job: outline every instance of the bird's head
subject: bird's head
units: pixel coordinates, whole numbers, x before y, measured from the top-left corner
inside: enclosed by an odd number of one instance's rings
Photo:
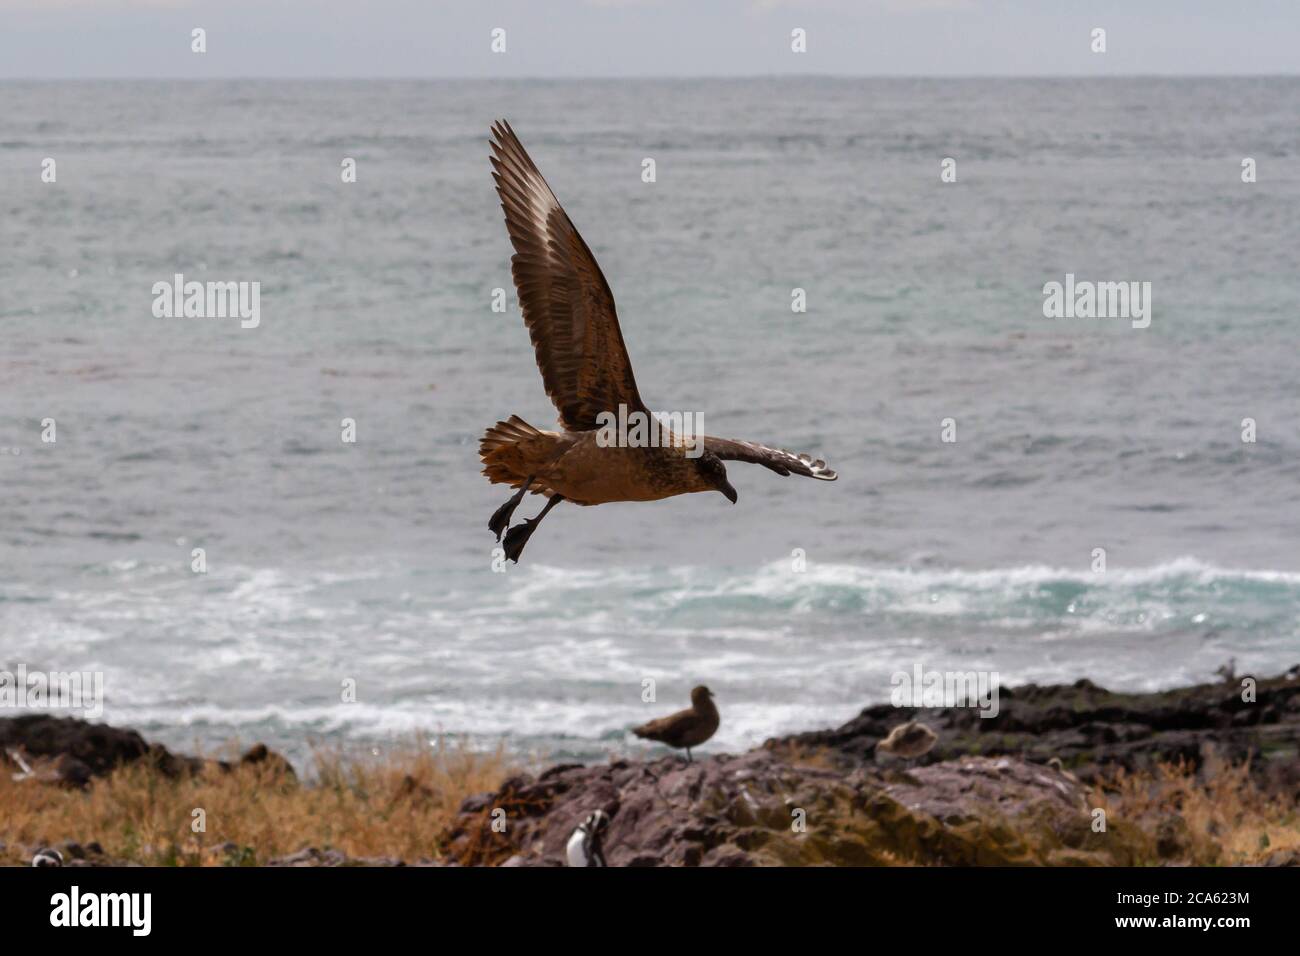
[[[729,482],[725,466],[720,458],[712,452],[706,451],[694,460],[698,471],[705,484],[710,488],[719,491],[734,504],[738,501],[738,494],[735,488]]]
[[[691,701],[694,708],[702,708],[713,699],[713,694],[705,685],[700,685],[693,688],[691,692]]]

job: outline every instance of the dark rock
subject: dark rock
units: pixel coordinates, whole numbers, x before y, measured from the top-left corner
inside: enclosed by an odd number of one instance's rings
[[[746,867],[755,865],[751,856],[736,846],[725,844],[712,848],[703,858],[700,865],[707,867]]]
[[[286,781],[296,781],[297,777],[290,762],[279,754],[269,750],[265,744],[258,743],[243,754],[239,762],[243,766],[257,766],[267,772]]]
[[[856,766],[893,727],[913,719],[922,720],[940,735],[936,747],[915,762],[928,765],[972,755],[1019,757],[1038,764],[1055,757],[1087,782],[1095,781],[1103,768],[1137,771],[1181,760],[1198,769],[1212,750],[1223,762],[1242,763],[1249,757],[1251,773],[1259,783],[1300,777],[1300,666],[1279,677],[1257,680],[1255,703],[1243,701],[1240,684],[1213,683],[1150,694],[1113,693],[1085,679],[1066,685],[999,688],[999,715],[984,719],[972,708],[896,708],[888,704],[869,707],[842,727],[769,740],[763,746],[772,750],[827,748],[841,767]]]
[[[6,761],[6,769],[22,771],[19,761],[30,766],[32,772],[27,779],[70,787],[84,787],[95,777],[105,776],[118,767],[143,761],[151,762],[164,774],[171,777],[202,772],[210,766],[227,772],[233,765],[224,761],[211,761],[173,753],[160,744],[149,744],[136,732],[68,717],[31,714],[0,719],[0,760]],[[241,757],[239,764],[265,766],[276,779],[284,781],[297,780],[292,766],[285,758],[258,743]]]
[[[543,780],[576,769],[584,769],[586,765],[575,763],[553,765],[541,773],[538,779]]]
[[[1110,821],[1106,832],[1094,832],[1088,789],[1102,771],[1121,766],[1133,772],[1180,760],[1207,771],[1254,756],[1249,766],[1259,782],[1299,779],[1296,756],[1300,741],[1300,680],[1287,676],[1258,682],[1257,704],[1242,702],[1238,685],[1213,684],[1154,694],[1114,694],[1086,679],[1065,686],[1027,686],[999,693],[1000,715],[982,720],[973,709],[870,707],[840,728],[769,741],[759,750],[686,763],[673,756],[643,765],[620,760],[604,767],[559,765],[535,777],[515,776],[496,792],[467,799],[445,839],[449,859],[465,865],[564,865],[564,847],[574,828],[596,808],[612,818],[603,843],[611,866],[669,865],[698,866],[776,864],[1135,865],[1153,858],[1182,859],[1191,851],[1192,834],[1182,818],[1170,817],[1153,837],[1127,821]],[[877,764],[869,755],[891,729],[910,719],[922,719],[940,734],[935,748],[904,770]],[[828,756],[830,765],[808,766],[799,757],[812,751]],[[504,832],[491,826],[493,810],[505,811]]]
[[[95,775],[106,774],[117,766],[145,758],[151,750],[139,733],[103,725],[95,725],[78,719],[37,714],[29,714],[0,719],[0,750],[14,748],[34,758],[55,758],[65,754],[80,761]]]
[[[1276,850],[1269,854],[1259,863],[1263,866],[1274,867],[1300,867],[1300,849],[1292,848]]]
[[[459,814],[472,814],[481,812],[489,806],[496,795],[490,792],[472,795],[464,800],[459,809]]]
[[[971,758],[887,776],[870,767],[850,772],[793,764],[772,751],[760,749],[739,756],[718,756],[688,764],[673,756],[640,766],[571,768],[546,780],[517,779],[484,804],[508,809],[505,833],[492,832],[484,810],[463,813],[449,834],[449,857],[467,866],[508,862],[511,866],[564,865],[564,847],[574,827],[598,806],[611,815],[603,845],[610,866],[875,865],[902,862],[1005,865],[1048,862],[1049,853],[1070,849],[1064,841],[1041,833],[1088,830],[1083,787],[1055,771],[1008,759]],[[1022,838],[1019,824],[1032,826],[1036,840]]]

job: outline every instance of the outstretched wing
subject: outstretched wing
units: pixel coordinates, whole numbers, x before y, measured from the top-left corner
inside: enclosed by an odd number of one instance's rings
[[[838,473],[828,468],[824,460],[811,458],[808,454],[797,454],[755,443],[706,436],[704,440],[706,450],[724,460],[736,460],[762,465],[784,476],[792,473],[827,481],[835,481]]]
[[[513,248],[512,273],[547,394],[558,409],[562,426],[570,431],[595,430],[600,412],[617,413],[620,403],[635,411],[647,412],[638,392],[616,314],[613,296],[596,260],[509,125],[499,120],[492,128],[494,138],[491,142],[493,173]]]

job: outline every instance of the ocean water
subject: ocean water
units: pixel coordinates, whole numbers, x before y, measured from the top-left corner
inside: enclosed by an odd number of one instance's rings
[[[261,739],[302,759],[309,739],[361,746],[422,730],[463,736],[473,746],[584,760],[640,748],[627,727],[685,704],[690,685],[709,683],[724,717],[711,749],[742,748],[772,735],[834,724],[887,697],[891,673],[912,668],[996,670],[1004,683],[1090,679],[1119,688],[1152,689],[1203,680],[1231,655],[1241,671],[1276,672],[1300,661],[1300,448],[1296,385],[1300,282],[1300,82],[1294,79],[924,80],[757,80],[752,81],[0,83],[0,201],[6,241],[0,277],[0,667],[105,672],[104,718],[180,748]],[[552,512],[519,564],[496,574],[486,520],[506,494],[480,477],[476,441],[487,425],[514,412],[543,427],[553,422],[509,280],[509,248],[488,170],[488,124],[508,117],[600,261],[614,292],[642,394],[653,409],[702,412],[707,432],[822,454],[842,477],[829,485],[733,463],[737,507],[717,495]],[[1065,278],[1152,283],[1152,323],[1043,317],[1043,284]],[[189,279],[261,282],[261,320],[154,318],[152,285],[179,272]],[[940,183],[942,158],[957,160],[957,183]],[[493,288],[509,289],[509,311],[491,311]],[[358,182],[339,181],[343,157],[357,160]],[[340,441],[340,419],[357,420],[357,443]],[[206,549],[208,573],[190,572],[193,547]],[[42,158],[57,160],[57,183],[40,182]],[[806,289],[807,313],[791,313],[791,289]],[[1258,182],[1241,182],[1242,158],[1256,159]],[[956,420],[957,442],[940,441],[942,419]],[[1258,441],[1242,443],[1242,419],[1255,419]],[[643,158],[656,159],[657,182],[641,181]],[[41,442],[45,418],[56,419],[57,441]],[[340,701],[343,681],[356,681],[356,703]]]

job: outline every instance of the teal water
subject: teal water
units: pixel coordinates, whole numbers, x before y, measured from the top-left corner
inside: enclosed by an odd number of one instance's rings
[[[685,702],[691,684],[708,682],[725,717],[714,748],[840,721],[888,695],[890,673],[913,666],[997,670],[1005,683],[1090,678],[1116,687],[1155,688],[1205,679],[1231,655],[1240,669],[1274,673],[1300,661],[1295,362],[1300,81],[1138,80],[783,80],[779,81],[0,83],[0,198],[11,244],[0,271],[0,664],[106,672],[105,718],[177,745],[261,738],[301,755],[307,735],[361,743],[420,727],[585,760],[630,747],[628,725]],[[514,412],[544,427],[553,421],[509,285],[508,245],[487,168],[487,126],[509,117],[599,259],[616,297],[642,393],[653,408],[703,412],[708,431],[822,454],[842,476],[830,486],[734,465],[738,507],[716,496],[553,512],[518,566],[494,574],[486,519],[504,497],[478,475],[475,444],[485,425]],[[151,285],[179,271],[192,278],[262,282],[262,323],[153,318]],[[1042,285],[1065,277],[1152,282],[1153,324],[1042,317]],[[207,549],[209,574],[189,572],[191,548]],[[358,444],[339,442],[341,418],[357,419]],[[58,159],[58,184],[39,182],[43,157]],[[939,161],[957,158],[958,182],[940,184]],[[342,157],[358,160],[358,183],[339,182]],[[1240,182],[1241,157],[1257,159],[1259,182]],[[510,289],[507,314],[491,311],[492,288]],[[807,290],[808,313],[790,313],[792,288]],[[39,441],[44,418],[58,420],[56,444]],[[641,702],[642,680],[657,680],[658,704]],[[1258,442],[1240,441],[1244,417],[1257,421]],[[657,160],[657,183],[641,182],[644,157]],[[957,421],[956,443],[938,440],[946,417]],[[357,703],[339,701],[346,679],[357,681]],[[1091,570],[1096,547],[1107,549],[1107,572]]]

